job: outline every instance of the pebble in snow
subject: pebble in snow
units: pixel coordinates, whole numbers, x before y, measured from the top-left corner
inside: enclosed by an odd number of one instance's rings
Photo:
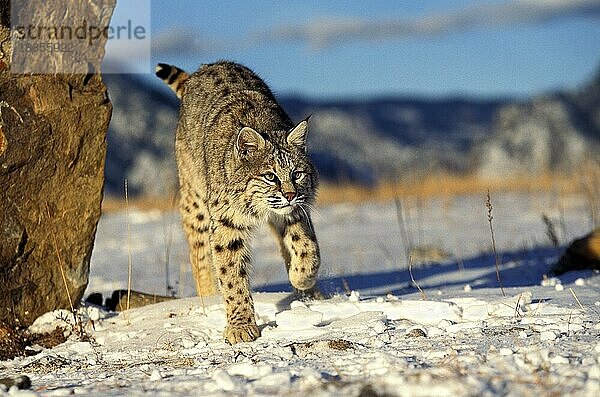
[[[555,290],[558,291],[563,291],[564,289],[563,285],[561,284],[556,284],[555,286]]]
[[[499,350],[499,354],[503,356],[509,356],[513,354],[513,350],[509,348],[500,348]]]
[[[219,368],[220,369],[215,370],[212,376],[212,378],[216,383],[219,388],[226,391],[231,391],[235,389],[236,385],[233,378],[224,370]]]
[[[555,277],[551,277],[547,278],[543,278],[541,282],[541,286],[554,286],[560,283],[561,282],[560,279],[559,279]]]
[[[373,330],[378,334],[384,333],[386,331],[387,327],[383,321],[377,321],[373,326]]]
[[[405,334],[408,337],[425,337],[427,336],[427,332],[425,328],[419,325],[415,325],[410,327],[406,329]]]
[[[526,332],[522,330],[523,331],[519,331],[519,337],[524,339],[528,337],[528,336],[527,332]]]
[[[576,284],[574,285],[580,286],[584,286],[585,284],[585,280],[582,278],[577,278],[574,283]]]
[[[556,339],[556,333],[550,330],[547,330],[540,333],[540,339],[543,341],[551,341]]]
[[[304,308],[308,307],[304,302],[297,300],[295,300],[290,303],[290,308],[293,309],[294,309],[298,307],[304,307]]]
[[[228,374],[233,376],[238,375],[252,380],[261,378],[273,372],[272,367],[267,365],[254,364],[248,362],[244,362],[231,365],[227,370]]]
[[[357,291],[351,291],[351,293],[349,297],[349,300],[352,302],[359,302],[360,300],[360,293]]]
[[[153,381],[158,381],[162,379],[162,375],[158,369],[154,369],[151,374],[150,376],[150,380]]]

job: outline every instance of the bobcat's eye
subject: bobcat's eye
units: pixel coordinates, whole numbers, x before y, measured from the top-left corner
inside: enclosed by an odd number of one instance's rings
[[[271,183],[276,181],[277,180],[277,176],[273,173],[271,172],[269,172],[262,175],[262,176],[267,182],[271,182]]]
[[[306,173],[302,171],[295,171],[292,173],[292,177],[295,182],[298,182],[302,180],[306,175]]]

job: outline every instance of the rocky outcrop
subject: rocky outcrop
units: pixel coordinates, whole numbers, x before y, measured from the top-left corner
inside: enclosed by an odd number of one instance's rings
[[[61,58],[54,58],[55,74],[19,74],[5,70],[0,71],[0,100],[4,101],[1,121],[5,147],[0,156],[0,304],[0,320],[12,325],[28,325],[38,316],[50,310],[70,307],[70,301],[77,305],[87,285],[90,259],[102,199],[103,175],[106,146],[105,139],[112,108],[101,76],[95,73],[81,74],[65,74],[60,72],[73,67],[73,59],[64,60],[66,69],[61,69]],[[106,5],[101,11],[89,0],[53,2],[35,2],[37,7],[28,11],[34,20],[44,20],[44,25],[59,26],[66,14],[76,21],[89,16],[80,13],[94,11],[107,13]],[[99,71],[104,49],[102,43],[97,52],[86,54],[88,72]],[[43,59],[29,59],[33,66],[43,64]],[[10,57],[6,56],[1,60],[10,65]]]

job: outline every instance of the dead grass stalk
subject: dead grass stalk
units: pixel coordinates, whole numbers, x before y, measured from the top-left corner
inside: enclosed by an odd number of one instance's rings
[[[125,203],[126,211],[127,236],[128,260],[128,274],[127,299],[126,310],[128,311],[130,307],[131,285],[132,266],[131,243],[131,234],[129,216],[129,206],[128,187],[128,183],[126,178],[124,184]]]
[[[487,216],[490,229],[492,243],[492,247],[495,260],[495,266],[497,279],[503,296],[506,296],[502,282],[500,277],[499,264],[499,259],[496,248],[496,244],[494,231],[493,226],[493,214],[492,216],[493,206],[491,200],[491,196],[488,188],[485,205],[487,209]]]
[[[427,297],[425,293],[416,281],[413,275],[412,270],[412,256],[409,256],[409,273],[411,280],[413,284],[419,291],[421,295],[423,300],[427,300]]]
[[[573,289],[571,288],[569,288],[570,293],[571,293],[581,310],[585,311],[585,309],[576,295]]]
[[[409,235],[406,224],[406,218],[404,208],[402,202],[400,198],[395,198],[396,213],[398,226],[399,226],[402,242],[405,253],[405,259],[407,264],[411,263],[410,262],[410,253],[413,246],[410,235]]]

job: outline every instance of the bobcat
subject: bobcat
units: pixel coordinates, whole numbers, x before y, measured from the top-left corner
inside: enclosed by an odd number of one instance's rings
[[[267,221],[278,241],[291,284],[297,290],[310,293],[317,291],[315,286],[320,260],[319,248],[308,210],[314,201],[318,184],[317,174],[306,153],[307,119],[295,125],[278,104],[267,85],[248,68],[231,61],[204,65],[191,75],[176,67],[164,64],[157,64],[156,75],[168,84],[181,100],[179,120],[176,135],[176,153],[181,194],[180,210],[190,251],[190,259],[198,295],[215,294],[217,284],[224,298],[227,322],[223,337],[230,344],[254,340],[261,335],[256,323],[248,276],[251,259],[248,242],[256,226]]]

